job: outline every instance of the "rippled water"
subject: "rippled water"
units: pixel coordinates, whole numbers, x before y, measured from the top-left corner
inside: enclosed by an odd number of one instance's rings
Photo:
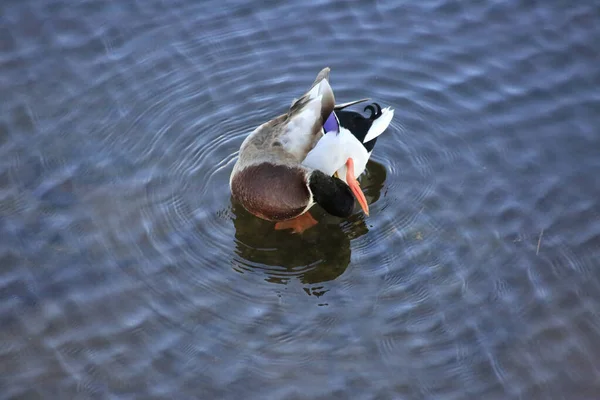
[[[83,399],[126,398],[413,399],[596,398],[600,390],[600,180],[595,176],[600,167],[600,6],[591,2],[457,1],[274,2],[208,1],[6,0],[0,10],[0,399]],[[242,140],[254,127],[285,110],[325,65],[332,68],[331,82],[339,102],[367,96],[397,111],[391,128],[380,138],[362,184],[371,205],[370,218],[358,212],[346,221],[315,211],[319,224],[301,236],[273,230],[270,223],[256,219],[231,202],[227,181]]]

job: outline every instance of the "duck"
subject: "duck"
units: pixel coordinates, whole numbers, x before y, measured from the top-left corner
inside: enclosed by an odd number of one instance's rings
[[[323,130],[324,135],[304,159],[303,164],[307,167],[320,170],[329,175],[337,177],[346,183],[356,197],[366,215],[369,215],[368,204],[358,182],[358,177],[365,171],[367,163],[371,156],[378,137],[389,127],[394,115],[394,110],[389,107],[382,109],[378,103],[373,103],[365,107],[363,111],[370,110],[370,115],[366,117],[357,112],[345,110],[350,106],[367,101],[369,98],[336,105],[333,112],[324,123]]]
[[[364,170],[370,154],[364,145],[371,146],[379,135],[376,120],[366,119],[357,113],[345,111],[346,107],[369,99],[364,99],[339,105],[335,105],[335,97],[329,82],[330,68],[326,67],[320,71],[309,90],[301,97],[293,101],[287,112],[260,125],[249,134],[241,144],[238,158],[230,175],[230,188],[233,199],[239,203],[250,213],[262,219],[276,222],[275,230],[290,229],[299,234],[318,223],[308,211],[317,203],[332,216],[347,218],[354,212],[355,196],[368,216],[368,205],[356,179]],[[355,139],[350,140],[348,133]],[[363,119],[356,119],[356,114]]]
[[[335,104],[334,94],[329,82],[330,68],[326,67],[319,72],[310,89],[302,96],[294,101],[286,112],[258,126],[245,138],[240,147],[238,158],[231,173],[229,185],[233,199],[243,206],[250,213],[262,219],[276,222],[275,229],[291,229],[299,234],[318,222],[307,212],[313,205],[318,204],[328,213],[335,216],[345,218],[352,214],[354,207],[354,196],[348,185],[340,179],[316,169],[301,164],[302,162],[323,136],[323,125],[334,110]]]

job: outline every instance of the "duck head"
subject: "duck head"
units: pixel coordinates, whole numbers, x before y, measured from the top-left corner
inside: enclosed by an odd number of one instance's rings
[[[354,196],[350,187],[341,180],[336,177],[329,176],[318,170],[314,170],[310,175],[309,180],[309,187],[312,193],[313,201],[321,206],[324,210],[333,215],[344,218],[348,217],[352,214],[354,206]]]

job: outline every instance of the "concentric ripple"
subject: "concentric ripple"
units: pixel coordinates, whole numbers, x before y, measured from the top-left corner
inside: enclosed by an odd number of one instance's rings
[[[0,15],[0,314],[0,398],[311,398],[594,398],[598,392],[600,310],[598,172],[600,165],[597,47],[600,36],[599,8],[589,2],[419,2],[326,2],[154,1],[137,2],[41,0],[3,3]],[[361,182],[372,212],[368,218],[359,211],[344,221],[314,209],[319,224],[301,235],[273,230],[273,224],[253,217],[231,200],[228,181],[242,141],[257,125],[285,111],[324,66],[332,67],[331,82],[339,103],[365,97],[395,109],[395,120],[379,140]]]

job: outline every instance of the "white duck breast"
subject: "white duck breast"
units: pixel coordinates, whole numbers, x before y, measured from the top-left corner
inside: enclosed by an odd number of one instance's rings
[[[330,176],[334,175],[337,171],[339,178],[346,182],[346,163],[349,158],[352,158],[354,162],[354,176],[357,177],[364,172],[370,155],[364,147],[349,130],[342,128],[337,132],[328,132],[320,139],[312,150],[307,155],[302,164],[308,167],[319,170]]]

